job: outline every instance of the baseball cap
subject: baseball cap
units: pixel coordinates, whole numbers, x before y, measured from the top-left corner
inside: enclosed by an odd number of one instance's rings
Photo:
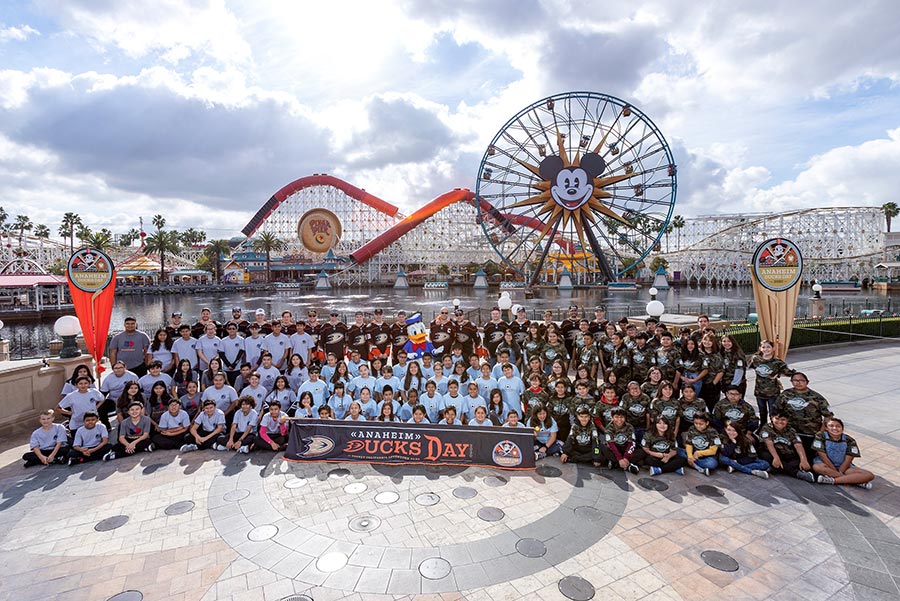
[[[320,373],[320,371],[319,367],[315,366],[311,366],[308,370],[309,373]]]
[[[331,316],[336,316],[340,314],[335,310],[331,310],[329,314]]]
[[[525,307],[519,306],[517,310],[517,313],[525,313],[526,311]]]
[[[171,317],[180,317],[182,316],[182,312],[180,311],[176,311],[171,313]]]
[[[461,309],[457,309],[454,311],[454,315],[464,315],[464,311]]]
[[[379,308],[375,308],[377,309],[374,309],[374,314],[378,314],[379,315],[383,314],[383,309]]]
[[[605,305],[599,305],[595,307],[595,311],[606,311],[606,309]]]
[[[233,307],[232,310],[232,312],[242,312],[242,309],[239,307]]]
[[[259,308],[255,310],[255,315],[265,315],[266,313],[265,309]]]
[[[570,311],[573,310],[578,310],[578,306],[575,304],[570,304],[568,308]]]

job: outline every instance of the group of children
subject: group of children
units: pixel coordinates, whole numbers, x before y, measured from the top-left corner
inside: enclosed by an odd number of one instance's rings
[[[284,364],[276,367],[272,353],[262,350],[256,368],[211,354],[200,372],[187,361],[173,362],[174,372],[166,373],[161,362],[148,355],[148,373],[139,378],[118,362],[98,390],[86,365],[77,367],[56,410],[69,419],[68,430],[53,422],[54,412],[41,415],[41,428],[35,431],[25,465],[110,459],[161,449],[238,451],[285,449],[290,417],[532,428],[536,459],[559,454],[563,462],[583,462],[637,473],[643,465],[654,475],[692,468],[707,475],[719,467],[765,478],[774,471],[825,484],[869,485],[875,475],[852,465],[860,450],[822,396],[808,388],[807,378],[776,357],[772,343],[763,340],[756,355],[746,357],[734,337],[719,335],[700,319],[697,331],[681,330],[677,340],[663,325],[648,322],[641,332],[634,324],[570,319],[566,332],[552,322],[523,322],[520,314],[514,323],[492,320],[493,331],[500,333],[493,357],[464,353],[460,344],[434,360],[427,355],[411,362],[401,349],[391,356],[363,358],[357,349],[349,348],[345,357],[329,352],[320,366],[309,352],[281,356]],[[748,369],[755,369],[756,409],[744,399]],[[114,408],[118,418],[117,438],[111,441],[107,411]],[[784,389],[779,378],[790,375],[792,387]],[[526,332],[520,344],[512,333]]]

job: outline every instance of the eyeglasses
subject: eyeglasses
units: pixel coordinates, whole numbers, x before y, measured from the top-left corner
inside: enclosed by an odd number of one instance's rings
[[[450,313],[442,311],[439,313],[442,315],[447,315]]]

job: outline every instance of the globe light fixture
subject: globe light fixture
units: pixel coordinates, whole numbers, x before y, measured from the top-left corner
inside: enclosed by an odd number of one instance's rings
[[[60,358],[70,358],[79,357],[81,353],[76,343],[76,337],[81,330],[79,321],[75,316],[67,315],[59,318],[55,321],[53,329],[56,334],[59,335],[63,343],[60,353]]]
[[[651,300],[646,307],[647,314],[651,317],[658,319],[663,315],[665,309],[664,305],[661,301],[655,300]]]
[[[655,300],[657,296],[659,291],[656,287],[650,287],[649,292],[651,300]]]
[[[821,284],[817,282],[812,286],[812,289],[814,294],[813,298],[818,299],[822,298],[821,295],[823,288]]]

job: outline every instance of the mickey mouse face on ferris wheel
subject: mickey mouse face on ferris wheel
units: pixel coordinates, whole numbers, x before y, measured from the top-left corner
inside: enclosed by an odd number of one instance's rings
[[[548,156],[540,163],[539,170],[540,176],[546,181],[552,182],[550,193],[555,202],[565,209],[572,211],[576,210],[588,202],[594,191],[594,179],[604,172],[606,165],[604,159],[595,153],[586,153],[579,159],[579,164],[566,167],[562,158],[555,155]]]

